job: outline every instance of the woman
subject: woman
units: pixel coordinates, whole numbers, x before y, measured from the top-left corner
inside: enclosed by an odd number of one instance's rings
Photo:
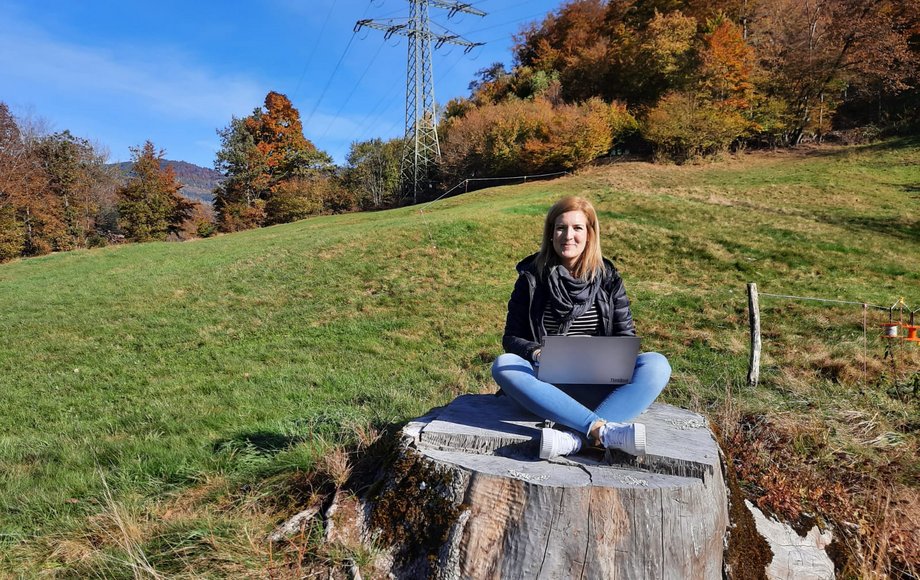
[[[576,433],[546,428],[542,430],[540,457],[544,459],[575,453],[582,447],[582,434],[603,447],[620,449],[634,455],[644,455],[646,444],[644,424],[626,423],[640,414],[655,400],[669,380],[671,369],[665,357],[657,353],[639,354],[631,382],[622,386],[600,385],[553,385],[536,379],[535,366],[539,364],[541,341],[545,335],[635,336],[635,329],[622,280],[611,262],[602,257],[597,216],[591,203],[580,197],[565,197],[551,207],[546,217],[541,248],[539,252],[521,261],[517,266],[519,276],[509,302],[503,344],[506,353],[498,357],[492,367],[493,377],[505,393],[530,412],[567,427]]]

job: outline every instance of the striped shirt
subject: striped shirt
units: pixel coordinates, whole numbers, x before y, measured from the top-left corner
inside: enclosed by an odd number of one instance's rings
[[[566,336],[598,336],[599,317],[596,304],[593,304],[588,311],[574,320]],[[551,310],[549,302],[544,309],[544,315],[543,320],[547,335],[558,335],[561,321]]]

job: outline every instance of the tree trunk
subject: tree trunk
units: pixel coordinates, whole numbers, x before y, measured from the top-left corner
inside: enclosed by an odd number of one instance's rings
[[[398,577],[489,578],[722,578],[723,538],[728,526],[727,494],[723,480],[719,450],[705,420],[698,414],[657,403],[636,420],[647,426],[648,455],[641,459],[617,452],[606,454],[593,450],[549,461],[537,459],[541,424],[507,397],[465,395],[404,427],[402,458],[412,456],[415,467],[391,475],[374,508],[374,518],[384,538],[403,533],[409,542],[427,533],[430,547],[404,559],[394,572]],[[410,520],[419,510],[442,527],[419,527]],[[413,553],[396,545],[396,553]]]

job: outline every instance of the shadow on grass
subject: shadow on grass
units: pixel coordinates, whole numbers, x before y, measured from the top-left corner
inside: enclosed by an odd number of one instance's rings
[[[815,219],[827,224],[839,226],[855,232],[869,232],[915,243],[920,242],[920,220],[910,220],[905,217],[896,220],[886,217],[856,216],[854,215],[846,216],[823,214],[815,216]]]
[[[258,431],[241,433],[228,438],[215,441],[212,446],[212,452],[225,452],[231,450],[248,450],[262,455],[271,456],[308,439],[303,435],[287,435],[270,431],[262,430]]]
[[[908,148],[915,148],[920,147],[920,136],[912,135],[892,138],[877,142],[843,147],[836,143],[810,144],[805,144],[788,149],[788,151],[808,157],[823,158],[848,157],[854,153],[879,153]]]
[[[826,159],[831,160],[841,158],[849,158],[855,154],[864,155],[877,154],[920,147],[920,136],[903,136],[899,137],[889,138],[882,141],[857,145],[846,145],[838,142],[826,141],[822,143],[806,143],[796,146],[771,148],[767,147],[750,147],[749,152],[760,151],[765,152],[770,151],[778,153],[782,152],[790,156],[811,159]]]

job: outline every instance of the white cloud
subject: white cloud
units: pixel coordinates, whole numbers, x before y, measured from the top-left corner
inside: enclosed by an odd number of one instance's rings
[[[135,47],[117,48],[81,45],[52,38],[42,29],[7,16],[0,20],[0,84],[7,91],[21,85],[15,92],[50,91],[67,100],[94,101],[103,109],[110,103],[124,105],[126,101],[135,101],[140,106],[171,118],[202,121],[221,126],[227,123],[231,116],[247,114],[263,100],[265,91],[254,82],[245,78],[219,75],[196,63],[189,56],[168,47],[144,47],[142,54]]]

